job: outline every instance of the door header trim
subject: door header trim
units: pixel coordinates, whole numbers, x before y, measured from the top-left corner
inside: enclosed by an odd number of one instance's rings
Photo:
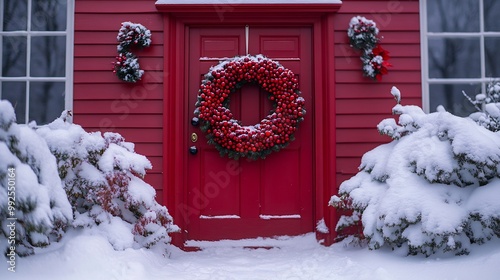
[[[272,14],[276,16],[279,14],[284,15],[292,13],[298,13],[302,14],[307,13],[316,13],[321,14],[337,12],[343,4],[340,3],[286,3],[274,4],[270,3],[264,4],[255,3],[251,4],[247,3],[243,3],[239,4],[235,3],[197,4],[161,3],[159,0],[155,5],[158,11],[168,13],[182,13],[197,14],[212,15],[220,18],[226,16],[244,13],[245,14],[259,13],[260,15],[267,14]]]

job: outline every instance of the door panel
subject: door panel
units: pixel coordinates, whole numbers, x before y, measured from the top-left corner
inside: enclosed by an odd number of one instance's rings
[[[188,173],[186,195],[189,212],[189,220],[187,224],[188,240],[210,240],[248,238],[262,236],[287,235],[295,235],[313,231],[313,160],[312,149],[313,125],[312,114],[308,114],[295,135],[296,139],[286,148],[277,153],[273,153],[263,160],[249,161],[243,158],[237,161],[220,157],[214,146],[208,145],[204,134],[199,128],[188,125],[187,138],[193,133],[199,134],[199,141],[188,144],[197,146],[199,152],[195,155],[188,155]],[[245,54],[247,38],[250,55],[263,54],[272,59],[277,60],[296,74],[299,80],[299,85],[306,102],[306,110],[312,111],[311,46],[311,29],[306,27],[281,28],[271,27],[250,28],[246,39],[244,26],[235,27],[215,28],[189,28],[188,85],[188,114],[186,124],[190,123],[193,113],[199,86],[204,74],[222,58]],[[248,84],[230,96],[230,108],[236,118],[242,121],[243,125],[252,125],[260,122],[272,108],[272,102],[268,100],[267,95],[259,86]]]
[[[225,165],[225,159],[221,158],[215,149],[204,149],[204,152],[199,155],[202,159],[201,168],[204,172],[202,172],[201,185],[202,187],[201,192],[207,199],[207,206],[200,209],[201,210],[200,214],[206,217],[228,215],[240,215],[239,211],[240,207],[239,201],[240,195],[240,188],[236,181],[229,188],[230,182],[226,179],[229,177],[220,172],[220,167]]]
[[[217,58],[227,56],[229,57],[238,55],[242,37],[237,34],[232,35],[220,36],[200,36],[200,57],[205,58]]]
[[[273,216],[288,215],[292,215],[301,216],[300,189],[300,163],[296,160],[300,157],[298,149],[288,148],[279,152],[279,156],[267,158],[263,165],[262,171],[261,194],[261,215],[269,215]],[[283,163],[286,163],[286,168],[283,168]]]

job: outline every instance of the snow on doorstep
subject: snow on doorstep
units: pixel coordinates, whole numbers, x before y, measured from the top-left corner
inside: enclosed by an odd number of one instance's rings
[[[236,247],[240,248],[245,247],[275,247],[279,248],[292,246],[295,244],[294,241],[297,237],[285,236],[279,236],[275,237],[263,237],[244,239],[234,240],[230,240],[226,239],[218,241],[211,241],[189,240],[185,241],[185,245],[189,247],[207,248],[226,247]],[[310,239],[314,242],[315,235],[312,233],[302,236],[302,237]]]
[[[234,5],[237,4],[296,4],[340,4],[343,2],[340,0],[157,0],[155,4],[219,4],[217,5],[230,4]]]
[[[293,214],[291,215],[260,215],[259,217],[262,219],[268,220],[271,219],[299,219],[302,217],[298,214]]]
[[[240,219],[241,217],[237,215],[224,215],[212,216],[200,215],[199,219]]]

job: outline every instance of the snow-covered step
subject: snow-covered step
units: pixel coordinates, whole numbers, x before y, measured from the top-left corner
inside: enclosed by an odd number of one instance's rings
[[[198,217],[201,219],[240,219],[241,217],[237,215],[217,215],[213,216],[201,215]]]
[[[296,245],[296,240],[297,236],[278,236],[274,237],[261,237],[249,239],[229,240],[210,241],[200,240],[187,240],[184,245],[187,247],[200,248],[200,249],[211,248],[218,248],[225,247],[229,248],[233,247],[244,248],[279,248],[292,246]],[[304,235],[304,238],[314,239],[315,238],[313,233]]]
[[[259,215],[260,219],[270,220],[271,219],[299,219],[301,218],[300,214],[293,214],[289,215]]]

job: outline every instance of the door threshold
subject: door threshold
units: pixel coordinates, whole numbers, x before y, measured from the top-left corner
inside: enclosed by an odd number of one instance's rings
[[[199,240],[189,240],[185,241],[184,245],[185,251],[194,251],[213,248],[237,248],[260,249],[260,248],[267,249],[295,246],[297,245],[296,241],[298,236],[276,236],[272,237],[261,237],[245,239],[232,240],[228,239],[224,239],[215,241]],[[316,240],[315,233],[311,232],[300,236],[306,239],[312,239]]]

